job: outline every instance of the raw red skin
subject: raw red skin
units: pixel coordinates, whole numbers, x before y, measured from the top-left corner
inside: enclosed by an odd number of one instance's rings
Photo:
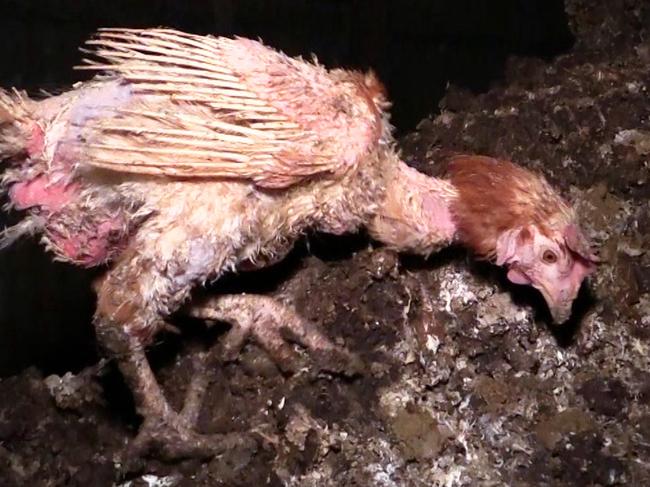
[[[74,183],[68,183],[63,180],[64,174],[55,172],[47,175],[41,175],[26,181],[15,183],[10,190],[10,198],[17,209],[22,210],[36,206],[49,213],[53,213],[59,211],[67,205],[77,194],[78,185]]]
[[[68,181],[66,164],[62,162],[60,157],[55,157],[51,163],[54,168],[61,167],[48,173],[39,175],[27,180],[17,182],[10,187],[9,195],[16,209],[22,210],[34,207],[39,207],[43,210],[52,213],[60,210],[74,198],[78,185]],[[24,163],[29,164],[29,160],[39,158],[43,152],[45,135],[43,129],[35,122],[30,129],[25,148],[28,158]]]
[[[117,232],[122,227],[122,223],[115,219],[101,222],[93,232],[86,232],[78,234],[73,237],[67,237],[53,232],[49,232],[49,236],[56,246],[60,248],[70,260],[74,261],[85,267],[93,267],[106,262],[124,245],[124,242],[116,243],[112,241],[110,237]]]
[[[70,218],[77,218],[81,215],[69,214],[65,210],[79,197],[82,184],[78,182],[71,182],[69,177],[71,164],[64,149],[59,148],[53,157],[51,171],[36,176],[28,180],[16,182],[10,187],[9,196],[12,203],[19,210],[32,209],[52,223]],[[66,222],[61,225],[47,225],[46,232],[51,242],[65,259],[87,268],[103,264],[122,249],[125,242],[116,242],[113,237],[126,223],[119,218],[106,218],[102,220],[93,220],[91,225],[86,224],[77,228],[84,230],[67,233],[57,231],[57,228],[65,228]],[[42,157],[45,145],[45,135],[41,126],[34,122],[25,147],[28,158],[25,163],[29,164],[29,159]]]

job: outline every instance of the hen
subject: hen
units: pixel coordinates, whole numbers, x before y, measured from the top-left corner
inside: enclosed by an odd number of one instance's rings
[[[508,268],[508,277],[515,283],[532,285],[542,292],[556,321],[565,321],[581,284],[596,262],[570,208],[543,179],[506,161],[462,155],[451,160],[448,179],[430,178],[403,164],[394,150],[383,87],[373,75],[338,69],[327,70],[316,63],[289,57],[253,40],[203,37],[166,29],[104,29],[88,42],[90,57],[81,68],[100,72],[94,80],[78,84],[69,92],[36,102],[17,92],[0,92],[0,156],[8,166],[2,179],[12,205],[26,214],[20,223],[4,232],[4,246],[24,234],[37,234],[57,259],[88,267],[109,264],[96,286],[98,301],[94,321],[99,341],[118,362],[145,422],[136,441],[149,445],[152,441],[170,456],[219,452],[243,441],[239,435],[200,436],[193,428],[205,383],[200,373],[188,388],[188,401],[181,412],[174,411],[167,402],[148,363],[143,349],[188,299],[193,288],[231,271],[262,267],[282,259],[306,229],[339,234],[366,227],[373,237],[396,250],[427,255],[455,241]],[[250,333],[280,361],[288,352],[278,329],[287,327],[311,351],[347,355],[289,309],[264,296],[228,295],[189,305],[191,315],[234,324],[225,346],[234,354]]]

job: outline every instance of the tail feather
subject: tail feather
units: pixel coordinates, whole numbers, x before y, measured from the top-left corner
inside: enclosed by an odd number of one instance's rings
[[[29,111],[25,105],[23,95],[16,91],[10,92],[0,89],[0,161],[16,155],[24,151],[27,139],[24,128],[29,120]]]

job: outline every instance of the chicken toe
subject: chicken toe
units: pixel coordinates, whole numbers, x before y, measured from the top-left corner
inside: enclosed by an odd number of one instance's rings
[[[210,457],[235,448],[256,449],[257,442],[254,436],[244,432],[208,435],[200,433],[195,429],[204,394],[208,384],[208,375],[206,370],[212,363],[207,353],[203,352],[195,354],[194,361],[195,368],[192,380],[187,390],[185,404],[180,412],[175,411],[168,402],[152,370],[141,342],[127,333],[122,328],[109,325],[103,320],[96,317],[96,323],[99,339],[115,356],[123,376],[133,392],[137,411],[143,418],[143,422],[137,435],[126,452],[128,461],[150,454],[155,454],[167,460],[176,460],[184,458]]]
[[[235,449],[245,449],[251,451],[257,450],[258,442],[254,435],[246,432],[237,432],[221,434],[202,434],[196,431],[183,414],[172,412],[165,416],[147,417],[141,427],[138,434],[129,448],[129,455],[135,457],[142,457],[152,454],[167,460],[177,460],[185,458],[208,458]]]
[[[301,367],[298,355],[290,343],[295,343],[305,348],[316,362],[319,370],[354,376],[363,371],[363,364],[359,357],[342,347],[336,345],[314,325],[301,318],[292,308],[268,296],[245,294],[212,296],[200,303],[193,303],[184,311],[192,317],[206,320],[227,322],[233,326],[220,343],[223,359],[228,361],[236,358],[249,337],[253,339],[267,352],[283,372],[294,372]]]

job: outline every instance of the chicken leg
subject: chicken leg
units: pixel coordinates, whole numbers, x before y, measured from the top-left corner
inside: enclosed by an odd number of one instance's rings
[[[209,456],[237,446],[253,447],[252,439],[238,433],[208,436],[199,434],[195,428],[210,373],[225,361],[234,360],[250,335],[271,355],[283,372],[298,370],[296,355],[282,334],[286,331],[289,339],[305,347],[316,358],[320,369],[338,373],[353,374],[361,370],[360,361],[346,350],[335,345],[314,326],[301,318],[290,308],[268,296],[241,294],[215,296],[197,304],[191,304],[185,311],[191,316],[203,319],[230,323],[234,327],[211,351],[195,353],[193,358],[195,369],[182,410],[178,413],[169,404],[148,362],[144,349],[156,332],[164,328],[163,317],[178,309],[188,296],[195,279],[204,280],[205,276],[183,275],[177,266],[170,264],[183,258],[178,247],[166,266],[144,265],[143,257],[135,252],[126,252],[121,260],[96,286],[98,301],[95,322],[98,339],[110,354],[116,357],[121,371],[133,393],[137,411],[145,420],[133,444],[134,453],[143,454],[155,449],[168,458],[191,456]]]
[[[311,357],[315,359],[319,370],[352,376],[362,372],[362,362],[359,357],[336,345],[315,326],[302,318],[289,306],[272,297],[252,294],[230,294],[224,295],[212,296],[198,303],[192,303],[183,310],[186,315],[203,320],[224,322],[233,326],[212,350],[196,352],[193,357],[195,370],[187,391],[185,403],[181,414],[188,422],[195,422],[198,417],[203,398],[207,388],[209,374],[222,363],[235,360],[248,339],[252,338],[264,349],[283,372],[297,372],[302,366],[290,344],[291,340],[308,350]]]
[[[139,260],[133,258],[120,263],[104,277],[97,287],[98,301],[95,323],[98,340],[110,355],[114,356],[125,379],[133,394],[137,412],[145,419],[131,447],[131,453],[141,456],[155,450],[166,459],[216,455],[230,449],[238,447],[254,449],[256,445],[255,438],[244,433],[205,435],[198,433],[195,428],[198,415],[198,400],[193,398],[197,392],[197,384],[189,388],[187,404],[180,412],[175,411],[168,402],[151,368],[145,353],[145,347],[155,332],[163,328],[162,313],[156,308],[167,307],[172,309],[179,307],[172,301],[161,302],[161,295],[154,295],[152,299],[145,300],[139,290],[152,282],[171,284],[173,282],[147,272],[135,271],[132,263]],[[179,304],[192,286],[187,289],[158,289],[166,296],[174,296]]]
[[[283,372],[294,372],[300,367],[297,363],[296,353],[292,350],[289,342],[293,341],[307,349],[312,357],[316,359],[321,370],[350,375],[354,375],[360,371],[360,359],[345,349],[336,345],[315,326],[302,318],[289,306],[272,297],[252,294],[230,294],[210,297],[202,302],[190,305],[185,311],[189,316],[205,320],[226,322],[233,326],[221,343],[223,360],[235,360],[249,336],[253,338],[271,357]]]

